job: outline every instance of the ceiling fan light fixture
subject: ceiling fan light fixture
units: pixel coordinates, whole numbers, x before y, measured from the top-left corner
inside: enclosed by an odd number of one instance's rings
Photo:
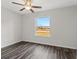
[[[32,1],[30,0],[24,0],[24,4],[22,4],[15,2],[11,2],[14,4],[20,5],[25,7],[19,10],[22,11],[26,9],[31,11],[33,13],[34,12],[33,8],[41,8],[41,6],[34,6],[32,5]]]
[[[25,6],[26,9],[29,10],[31,9],[31,6]]]

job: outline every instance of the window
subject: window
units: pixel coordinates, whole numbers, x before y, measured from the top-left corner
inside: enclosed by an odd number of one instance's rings
[[[48,17],[40,17],[42,18],[37,18],[36,21],[36,36],[50,37],[48,36],[50,36],[50,18]]]

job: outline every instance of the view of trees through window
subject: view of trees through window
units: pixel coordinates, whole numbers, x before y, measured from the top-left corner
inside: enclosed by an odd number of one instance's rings
[[[46,37],[50,36],[50,18],[48,17],[40,17],[42,18],[37,18],[36,21],[36,35],[38,36],[42,36]]]

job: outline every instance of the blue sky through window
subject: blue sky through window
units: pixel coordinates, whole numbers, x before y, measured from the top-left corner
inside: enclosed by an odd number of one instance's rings
[[[37,26],[50,26],[49,21],[50,23],[50,21],[49,17],[45,17],[41,18],[37,18],[36,22],[37,20]]]

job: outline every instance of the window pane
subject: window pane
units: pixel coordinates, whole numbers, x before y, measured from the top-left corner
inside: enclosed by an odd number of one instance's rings
[[[38,18],[37,21],[37,26],[49,26],[49,18]]]
[[[50,21],[49,17],[45,17],[43,18],[39,18],[35,21],[37,21],[36,24],[37,22],[36,27],[36,35],[38,36],[42,36],[46,37],[50,36],[50,30],[49,32],[50,27],[50,23],[49,19]]]

